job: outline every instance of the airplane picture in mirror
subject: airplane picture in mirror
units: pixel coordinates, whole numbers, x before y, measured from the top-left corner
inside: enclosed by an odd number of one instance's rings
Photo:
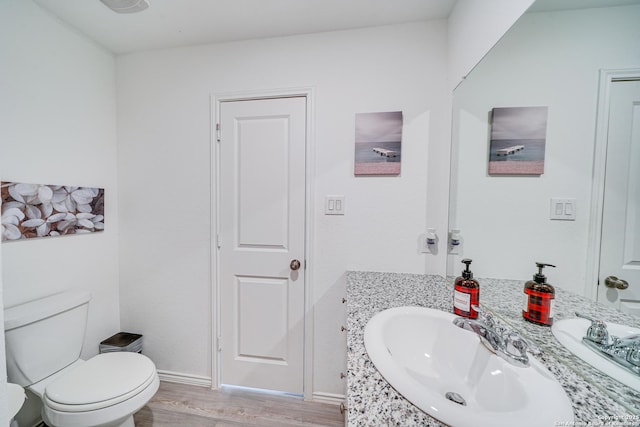
[[[488,171],[490,175],[540,175],[544,173],[544,163],[547,123],[547,107],[500,107],[492,109],[491,116],[491,129],[490,152]]]

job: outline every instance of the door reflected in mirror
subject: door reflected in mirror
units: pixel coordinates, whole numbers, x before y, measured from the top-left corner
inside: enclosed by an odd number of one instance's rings
[[[605,286],[599,286],[597,300],[602,303],[619,309],[624,312],[640,316],[640,68],[635,75],[626,75],[610,80],[607,101],[606,128],[602,132],[607,141],[604,159],[604,176],[602,192],[602,203],[601,240],[599,259],[599,282]]]

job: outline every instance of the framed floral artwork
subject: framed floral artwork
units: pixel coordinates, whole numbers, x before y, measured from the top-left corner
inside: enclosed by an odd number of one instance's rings
[[[24,239],[99,232],[104,230],[104,188],[33,184],[10,182],[0,182],[2,204],[1,209],[1,225],[2,241],[12,241]]]

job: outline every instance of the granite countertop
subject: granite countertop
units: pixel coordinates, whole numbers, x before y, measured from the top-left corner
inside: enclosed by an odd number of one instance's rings
[[[364,326],[373,315],[388,308],[403,306],[422,306],[452,312],[453,284],[442,277],[429,275],[351,271],[347,273],[347,351],[348,355],[347,398],[347,426],[445,426],[441,422],[431,417],[408,401],[387,382],[376,369],[367,354],[363,339]],[[640,400],[637,393],[600,373],[570,354],[552,337],[550,328],[530,324],[521,318],[520,305],[523,284],[516,281],[489,279],[478,279],[481,285],[480,304],[495,312],[499,319],[519,329],[524,334],[539,344],[544,352],[537,357],[559,380],[573,404],[575,420],[574,425],[597,425],[637,426],[640,422],[640,408],[633,410]],[[596,313],[602,320],[640,326],[638,319],[600,306],[585,298],[557,289],[556,296],[556,319],[572,317],[576,309],[590,315]],[[586,381],[584,375],[591,375],[594,380]]]

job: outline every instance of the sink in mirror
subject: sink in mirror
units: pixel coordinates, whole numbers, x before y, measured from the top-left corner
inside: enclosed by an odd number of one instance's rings
[[[450,313],[421,307],[398,307],[383,311],[373,316],[365,327],[364,338],[365,346],[371,360],[383,377],[405,398],[431,416],[451,426],[462,427],[478,425],[536,427],[557,425],[558,420],[570,422],[574,419],[571,403],[560,384],[536,358],[529,358],[529,366],[519,367],[490,351],[476,334],[455,325],[453,319],[463,319]]]
[[[617,357],[612,357],[611,351],[602,351],[595,343],[591,345],[583,339],[591,325],[591,321],[583,318],[570,318],[555,322],[552,328],[552,333],[560,343],[572,353],[590,365],[614,379],[639,392],[640,392],[640,366],[636,366],[636,373],[616,361]],[[605,323],[608,336],[604,347],[611,343],[614,337],[622,338],[635,336],[640,347],[640,338],[636,338],[640,333],[640,329],[613,323]],[[624,359],[626,355],[619,351],[620,356]]]

